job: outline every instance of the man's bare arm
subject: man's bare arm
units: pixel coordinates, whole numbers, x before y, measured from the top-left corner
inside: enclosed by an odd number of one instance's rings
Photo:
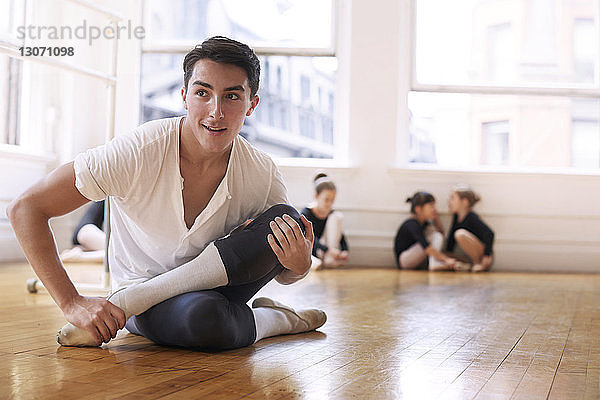
[[[54,239],[49,226],[49,218],[66,214],[89,202],[75,187],[75,174],[72,162],[61,166],[33,186],[12,202],[7,209],[7,215],[22,248],[30,264],[54,300],[64,313],[68,321],[91,332],[97,340],[98,344],[115,336],[118,329],[125,325],[125,317],[122,311],[105,300],[80,296],[61,264]]]

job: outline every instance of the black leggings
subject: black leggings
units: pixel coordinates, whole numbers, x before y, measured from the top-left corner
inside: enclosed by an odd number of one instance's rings
[[[128,320],[126,327],[130,332],[142,335],[159,344],[210,350],[219,350],[243,347],[254,343],[256,336],[254,316],[250,308],[246,303],[267,283],[284,269],[277,259],[266,239],[271,230],[268,223],[276,217],[287,214],[296,220],[304,231],[298,212],[292,207],[284,204],[280,204],[272,207],[256,218],[246,228],[214,241],[226,269],[229,280],[228,285],[209,290],[197,291],[179,295],[155,305],[145,312]]]

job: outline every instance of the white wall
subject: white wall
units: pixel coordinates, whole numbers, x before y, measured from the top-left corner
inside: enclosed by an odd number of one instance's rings
[[[346,229],[351,248],[351,265],[368,267],[393,266],[393,237],[398,226],[408,215],[408,207],[404,199],[418,189],[426,189],[436,195],[443,222],[448,226],[450,217],[447,213],[446,200],[450,187],[459,182],[469,182],[484,198],[475,208],[496,232],[496,270],[572,271],[600,272],[600,177],[598,173],[586,175],[481,171],[444,171],[429,169],[406,168],[408,141],[406,95],[409,87],[408,70],[409,57],[408,0],[341,1],[338,55],[339,59],[338,88],[336,95],[337,126],[342,157],[336,163],[322,162],[301,166],[299,161],[281,161],[281,168],[287,183],[292,202],[297,206],[305,205],[312,197],[311,177],[317,168],[326,169],[338,185],[337,208],[345,213]],[[137,124],[139,61],[134,55],[140,53],[132,43],[128,49],[120,45],[120,79],[117,106],[117,132],[124,132]],[[73,219],[55,225],[57,240],[62,247],[67,244]],[[119,12],[129,18],[137,18],[134,2],[121,2]]]

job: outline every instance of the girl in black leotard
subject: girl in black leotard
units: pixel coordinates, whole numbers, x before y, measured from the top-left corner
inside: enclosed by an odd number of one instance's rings
[[[67,249],[60,253],[60,257],[63,262],[96,262],[104,260],[106,235],[103,230],[105,200],[97,202],[92,202],[87,209],[74,231],[72,238],[73,248]]]
[[[427,192],[419,191],[405,201],[411,204],[412,217],[404,221],[398,230],[395,239],[394,248],[397,267],[401,269],[427,269],[434,271],[455,269],[456,260],[442,253],[443,239],[443,230],[438,217],[434,196]]]
[[[471,208],[481,199],[468,185],[458,185],[453,188],[448,201],[449,210],[453,215],[452,224],[448,235],[446,247],[446,252],[455,257],[461,258],[460,251],[464,252],[472,264],[472,272],[488,271],[491,267],[493,262],[493,249],[494,233]]]
[[[348,246],[345,237],[342,232],[343,215],[339,211],[335,211],[332,207],[336,196],[336,187],[332,180],[324,173],[319,173],[314,177],[315,197],[315,201],[307,207],[302,210],[302,214],[312,223],[315,236],[313,248],[313,256],[318,258],[321,262],[312,263],[316,269],[323,267],[337,267],[345,264],[348,258]]]

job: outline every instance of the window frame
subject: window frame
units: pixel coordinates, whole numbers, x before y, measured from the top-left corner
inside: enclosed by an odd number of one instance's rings
[[[334,57],[339,59],[339,32],[340,26],[339,21],[343,0],[330,0],[332,8],[331,17],[330,46],[321,48],[307,47],[275,47],[251,46],[258,57],[280,56],[293,57]],[[343,140],[338,140],[341,129],[338,125],[338,113],[335,108],[332,112],[334,146],[334,155],[331,159],[273,156],[281,165],[340,165],[346,163],[346,156],[343,150]],[[188,53],[191,48],[199,43],[188,41],[162,41],[158,43],[153,43],[145,37],[141,45],[140,58],[147,54],[159,54],[184,55]],[[146,3],[142,2],[140,11],[143,24],[146,17]],[[140,90],[140,106],[144,97]],[[336,79],[336,87],[340,86],[340,80]]]
[[[594,73],[594,82],[590,84],[575,84],[559,86],[539,85],[487,85],[465,84],[435,84],[418,82],[417,77],[417,4],[418,0],[407,0],[408,13],[407,42],[407,55],[409,59],[406,64],[408,76],[406,80],[408,93],[412,91],[428,93],[453,93],[475,95],[479,94],[488,95],[518,95],[551,96],[567,98],[593,99],[600,101],[600,39],[597,44],[596,67]],[[399,147],[396,162],[397,167],[413,170],[478,172],[489,172],[551,174],[600,175],[600,169],[590,170],[572,166],[564,167],[510,166],[492,166],[480,164],[463,167],[444,166],[437,164],[411,163],[402,153]],[[597,37],[600,37],[600,0],[594,0],[597,2],[595,16]],[[401,130],[401,135],[406,137],[401,138],[399,143],[408,143],[409,129],[406,123],[406,129]],[[408,106],[406,102],[406,116],[409,112]]]

